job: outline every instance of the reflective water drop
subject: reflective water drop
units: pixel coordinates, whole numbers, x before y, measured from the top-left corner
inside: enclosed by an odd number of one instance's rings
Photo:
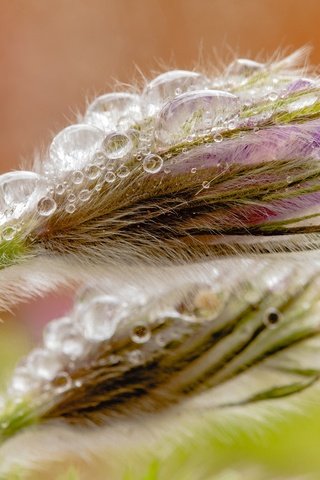
[[[158,155],[154,154],[149,154],[144,158],[143,163],[143,168],[145,172],[150,173],[156,173],[160,171],[162,167],[163,163],[163,159]]]
[[[227,125],[228,125],[228,130],[231,131],[236,129],[236,124],[235,120],[230,120]]]
[[[145,357],[144,356],[143,352],[139,350],[134,350],[130,352],[129,352],[127,356],[130,363],[134,365],[138,365],[142,363],[143,363]]]
[[[5,241],[11,241],[14,237],[17,229],[12,226],[8,226],[3,229],[1,233],[2,237]]]
[[[165,102],[184,92],[201,88],[203,88],[208,84],[208,80],[202,75],[196,72],[180,70],[174,70],[161,74],[150,82],[146,87],[142,95],[142,106],[144,114],[148,116],[152,116],[161,109]]]
[[[63,367],[63,363],[61,359],[54,353],[44,349],[37,348],[31,352],[27,359],[26,365],[28,369],[36,375],[44,379],[48,380],[52,380]]]
[[[101,145],[105,134],[100,130],[92,126],[80,124],[70,126],[59,132],[53,140],[49,149],[50,163],[48,163],[48,168],[57,170],[58,171],[68,171],[85,166],[92,158]]]
[[[99,166],[93,164],[89,164],[85,169],[85,173],[87,177],[91,180],[95,180],[96,179],[100,176],[101,172],[101,170]]]
[[[113,183],[116,179],[116,174],[111,171],[109,171],[105,174],[104,178],[107,183]]]
[[[111,131],[120,128],[123,130],[127,129],[136,122],[141,120],[142,117],[140,105],[140,97],[137,95],[125,92],[118,92],[102,95],[95,99],[88,108],[84,120],[85,122],[95,126],[105,131]]]
[[[39,379],[35,377],[33,373],[27,367],[23,366],[24,367],[17,367],[14,372],[7,392],[11,395],[23,395],[39,387],[40,383]]]
[[[95,298],[87,303],[83,304],[76,314],[76,319],[83,334],[87,339],[95,341],[101,341],[110,339],[114,334],[119,323],[126,314],[126,310],[125,309],[119,300],[112,296],[104,295]]]
[[[131,336],[132,341],[139,344],[145,343],[150,340],[151,336],[151,332],[149,326],[143,323],[140,323],[135,325],[132,329]]]
[[[191,173],[194,174],[197,172],[197,168],[196,167],[192,167],[194,168],[191,168]]]
[[[67,198],[68,201],[72,203],[76,201],[76,197],[75,194],[71,193],[70,193]]]
[[[213,136],[213,138],[214,142],[219,143],[223,141],[223,136],[221,134],[217,133]]]
[[[130,173],[130,171],[128,167],[126,166],[121,166],[117,171],[117,175],[119,178],[123,178],[127,177]]]
[[[84,175],[82,171],[78,170],[74,171],[73,171],[71,175],[71,180],[74,184],[78,185],[82,183],[84,179]]]
[[[84,189],[80,191],[79,196],[79,200],[83,202],[85,202],[89,200],[91,196],[91,192],[87,189]]]
[[[276,101],[278,98],[278,93],[274,91],[270,92],[268,95],[268,99],[271,101]]]
[[[42,216],[48,216],[52,215],[55,211],[57,207],[57,205],[55,201],[52,197],[44,197],[39,200],[39,201],[37,205],[37,209],[39,214]]]
[[[120,159],[124,157],[130,153],[133,147],[132,141],[128,135],[120,133],[114,132],[107,136],[103,142],[103,147],[105,151],[107,156],[112,159]]]
[[[72,380],[70,376],[67,372],[59,372],[52,381],[52,386],[55,390],[55,392],[59,394],[71,389],[72,385]]]
[[[189,135],[203,132],[213,127],[219,122],[227,120],[230,116],[234,116],[238,111],[240,107],[239,99],[234,95],[227,92],[212,90],[204,90],[183,94],[165,105],[157,117],[155,127],[155,137],[158,142],[165,146],[180,142],[188,138]]]
[[[64,317],[48,323],[44,331],[43,338],[44,344],[46,348],[53,351],[62,353],[68,356],[73,360],[82,356],[88,351],[88,343],[81,334],[77,327],[71,319],[67,317]]]
[[[234,60],[227,68],[225,74],[228,76],[240,76],[247,77],[252,75],[260,71],[264,68],[264,64],[254,61],[250,59],[243,58],[239,58]]]
[[[275,308],[270,307],[272,308],[267,309],[265,313],[263,318],[263,322],[265,326],[271,329],[277,327],[282,317],[282,313],[278,310]]]
[[[22,213],[30,208],[30,206],[34,205],[45,190],[45,183],[39,175],[33,172],[23,171],[15,171],[0,175],[0,224],[4,223],[8,220],[19,218]]]
[[[70,214],[74,213],[76,209],[76,207],[74,203],[68,203],[65,207],[65,211]]]
[[[206,189],[210,188],[210,182],[206,181],[204,181],[202,182],[202,186],[205,190]]]
[[[63,184],[57,184],[55,188],[55,191],[57,195],[62,195],[65,191],[65,185]]]

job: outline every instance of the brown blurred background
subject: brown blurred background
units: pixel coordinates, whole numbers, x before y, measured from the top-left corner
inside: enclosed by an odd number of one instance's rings
[[[313,63],[320,63],[319,0],[61,0],[0,0],[0,172],[16,168],[26,159],[31,159],[36,148],[46,145],[53,133],[70,123],[78,109],[83,110],[86,98],[111,89],[115,80],[130,83],[141,76],[139,69],[148,77],[162,65],[191,69],[201,57],[204,63],[216,60],[217,55],[223,58],[233,50],[244,56],[260,56],[266,59],[279,47],[293,49],[308,43],[314,47],[311,59]],[[16,319],[21,318],[38,337],[40,323],[56,316],[71,305],[66,291],[64,296],[59,294],[59,300],[53,296],[21,306],[16,312]]]
[[[243,55],[261,55],[266,57],[279,47],[289,47],[293,49],[307,43],[314,46],[312,60],[315,64],[320,61],[319,0],[68,0],[0,0],[0,171],[16,168],[23,159],[31,158],[36,147],[40,147],[49,141],[51,134],[69,123],[77,109],[83,109],[86,96],[90,98],[96,93],[110,90],[114,79],[129,83],[138,76],[136,65],[148,77],[153,69],[159,69],[159,62],[184,68],[192,68],[200,56],[206,61],[214,58],[214,51],[223,56],[230,53],[231,48]]]

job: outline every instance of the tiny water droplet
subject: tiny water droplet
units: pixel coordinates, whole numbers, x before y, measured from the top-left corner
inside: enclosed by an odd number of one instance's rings
[[[98,165],[90,164],[85,169],[85,173],[87,177],[91,180],[94,180],[98,178],[101,174],[101,170]]]
[[[67,372],[59,372],[52,381],[52,387],[54,388],[55,392],[59,394],[71,389],[72,385],[72,380],[70,376]]]
[[[71,203],[75,202],[76,201],[76,197],[75,194],[71,193],[70,193],[67,198],[67,200]]]
[[[122,166],[116,171],[117,175],[119,178],[123,178],[127,177],[130,173],[130,171],[128,167],[126,166]]]
[[[91,196],[91,192],[87,189],[84,189],[79,192],[79,200],[83,202],[85,202],[89,200]]]
[[[271,101],[276,101],[278,98],[278,93],[274,91],[273,91],[269,93],[268,98]]]
[[[194,174],[197,172],[197,168],[196,167],[192,167],[194,168],[191,168],[191,173]]]
[[[145,343],[150,340],[151,336],[151,332],[149,327],[145,324],[141,323],[134,326],[132,330],[131,337],[132,341],[140,344]]]
[[[49,216],[53,214],[56,211],[57,205],[55,201],[52,197],[44,197],[38,201],[37,207],[38,213],[42,216]]]
[[[163,163],[163,159],[158,155],[154,154],[149,154],[144,158],[143,163],[143,168],[145,172],[150,173],[156,173],[160,171],[162,167]]]
[[[213,136],[213,138],[214,142],[219,143],[223,141],[223,136],[221,134],[217,133]]]
[[[16,228],[12,226],[7,226],[9,227],[5,227],[2,232],[2,238],[6,241],[11,241],[14,237],[16,232]]]
[[[107,183],[113,183],[116,179],[116,174],[111,171],[109,171],[105,174],[104,178]]]
[[[103,142],[103,147],[105,151],[107,156],[111,159],[119,159],[123,158],[130,153],[133,147],[132,141],[129,136],[123,133],[114,132],[108,135]]]
[[[280,311],[275,308],[271,307],[272,308],[267,309],[264,315],[263,322],[265,326],[271,329],[277,327],[282,317],[282,315]]]
[[[129,352],[127,356],[130,363],[134,365],[138,365],[144,362],[144,355],[142,351],[138,350],[134,350],[130,352]]]
[[[56,184],[55,191],[57,195],[62,195],[65,191],[65,185],[63,184],[58,184],[57,186]]]
[[[71,179],[72,183],[78,185],[82,183],[84,179],[84,175],[82,171],[78,170],[72,172]]]
[[[210,186],[210,182],[206,181],[204,181],[202,182],[202,186],[204,189],[208,189]]]
[[[74,213],[76,209],[76,207],[74,203],[67,203],[65,207],[65,211],[70,214]]]
[[[110,339],[114,334],[119,323],[126,314],[126,310],[119,300],[112,296],[106,295],[95,297],[90,301],[81,306],[76,314],[76,319],[80,329],[85,338],[95,341],[101,341]]]

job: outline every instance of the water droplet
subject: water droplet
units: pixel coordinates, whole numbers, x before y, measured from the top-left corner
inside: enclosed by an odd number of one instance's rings
[[[208,84],[208,80],[202,75],[196,72],[180,70],[175,70],[173,71],[165,72],[154,79],[147,85],[142,95],[142,103],[143,111],[146,116],[151,116],[160,110],[165,102],[184,92],[201,88],[203,88]]]
[[[140,104],[140,97],[137,95],[124,92],[118,92],[102,95],[95,99],[88,108],[84,120],[85,122],[95,126],[105,131],[111,131],[120,128],[125,130],[138,121],[142,119]]]
[[[63,184],[59,184],[57,185],[56,185],[55,189],[55,193],[58,195],[62,195],[65,191],[65,185]]]
[[[277,327],[282,317],[282,315],[280,311],[275,308],[270,307],[272,308],[267,309],[264,315],[263,322],[265,326],[271,329]]]
[[[131,338],[133,342],[138,343],[140,344],[145,343],[150,340],[151,336],[151,332],[149,327],[146,324],[140,323],[134,326],[131,333]]]
[[[72,387],[72,380],[70,376],[67,372],[59,372],[52,381],[52,386],[55,390],[55,393],[59,394],[71,389]]]
[[[91,192],[87,189],[84,189],[80,191],[79,196],[79,200],[83,202],[85,202],[89,200],[91,196]]]
[[[68,201],[72,203],[76,201],[76,197],[75,194],[71,193],[70,193],[67,198]]]
[[[57,207],[57,205],[54,199],[50,197],[44,197],[39,200],[39,201],[37,205],[37,209],[39,214],[42,216],[48,216],[52,215],[55,211]]]
[[[56,135],[53,140],[49,149],[50,162],[48,162],[47,168],[51,170],[64,171],[68,171],[84,167],[100,147],[104,137],[104,133],[100,130],[92,126],[80,124],[67,127]]]
[[[202,186],[205,190],[206,189],[210,188],[210,182],[206,181],[204,181],[202,182]]]
[[[230,120],[228,123],[228,130],[231,131],[235,130],[236,128],[236,122],[234,120]]]
[[[123,178],[127,177],[130,173],[130,172],[129,168],[125,166],[121,166],[117,171],[117,175],[119,178]]]
[[[84,175],[82,171],[78,170],[74,171],[73,171],[71,175],[71,180],[74,184],[78,185],[82,183],[84,179]]]
[[[194,174],[197,172],[197,168],[196,167],[192,167],[194,168],[191,168],[191,173]]]
[[[119,323],[126,316],[126,310],[119,300],[112,296],[106,295],[102,295],[94,298],[81,306],[76,314],[76,319],[85,338],[95,341],[101,341],[110,339],[114,334]]]
[[[101,170],[98,165],[90,164],[85,169],[85,173],[87,177],[91,180],[94,180],[98,178],[101,174]]]
[[[286,108],[289,113],[294,112],[294,111],[309,107],[311,106],[318,101],[318,97],[314,94],[310,94],[308,95],[304,95],[302,96],[298,99],[288,104]]]
[[[44,349],[37,348],[31,352],[26,361],[26,365],[29,370],[39,377],[48,380],[52,380],[63,367],[63,363],[61,359],[54,353]]]
[[[134,350],[130,352],[129,352],[127,356],[130,363],[134,365],[138,365],[142,363],[143,363],[145,357],[144,356],[143,352],[139,350]]]
[[[74,213],[76,209],[76,207],[74,203],[67,203],[65,207],[65,211],[70,214]]]
[[[214,90],[203,90],[183,94],[166,104],[160,112],[156,120],[155,129],[155,137],[158,142],[165,146],[181,142],[187,138],[190,134],[201,133],[210,129],[219,122],[227,120],[228,117],[232,116],[239,110],[240,106],[239,100],[236,96],[226,92]]]
[[[119,159],[123,158],[130,153],[133,147],[132,141],[128,135],[120,133],[114,132],[106,137],[103,143],[103,147],[108,157],[112,159]]]
[[[163,163],[163,159],[158,155],[154,154],[149,154],[144,158],[143,163],[143,168],[145,172],[150,173],[156,173],[160,171],[162,167]]]
[[[2,233],[2,238],[6,241],[11,241],[14,237],[16,232],[16,228],[12,226],[8,226],[4,228],[1,233]]]
[[[264,64],[248,59],[244,58],[240,58],[234,60],[227,68],[225,72],[226,76],[239,76],[248,77],[260,71],[264,68]]]
[[[8,388],[8,393],[13,396],[18,395],[22,395],[27,393],[39,387],[40,383],[39,379],[34,376],[33,372],[26,367],[22,366],[16,368],[11,379],[10,384]]]
[[[223,136],[221,134],[217,133],[213,136],[213,138],[214,142],[219,143],[223,141]]]
[[[104,178],[107,183],[113,183],[116,179],[116,174],[111,171],[109,171],[105,174]]]
[[[0,175],[0,224],[2,224],[9,220],[18,219],[23,212],[27,210],[37,202],[45,190],[45,182],[39,175],[33,172],[23,171],[15,171]]]
[[[83,356],[88,350],[88,343],[81,334],[74,322],[68,317],[64,317],[57,320],[52,321],[48,323],[44,331],[43,338],[44,344],[46,348],[53,351],[62,353],[68,356],[73,360]]]
[[[278,93],[274,91],[270,92],[268,95],[268,99],[271,101],[276,101],[278,98]]]

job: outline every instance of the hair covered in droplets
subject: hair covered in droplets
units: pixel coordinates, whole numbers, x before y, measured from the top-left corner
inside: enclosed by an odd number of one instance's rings
[[[77,122],[57,134],[41,160],[35,161],[33,170],[6,173],[0,177],[0,306],[6,308],[23,298],[42,293],[63,284],[82,285],[72,312],[47,324],[41,344],[18,365],[9,384],[0,432],[4,439],[36,421],[58,421],[70,426],[93,427],[131,422],[180,408],[187,412],[255,403],[294,394],[314,384],[319,376],[318,348],[319,262],[320,90],[318,76],[305,65],[305,48],[288,56],[263,63],[237,58],[214,78],[204,72],[177,70],[162,73],[138,91],[107,93],[96,98]]]

